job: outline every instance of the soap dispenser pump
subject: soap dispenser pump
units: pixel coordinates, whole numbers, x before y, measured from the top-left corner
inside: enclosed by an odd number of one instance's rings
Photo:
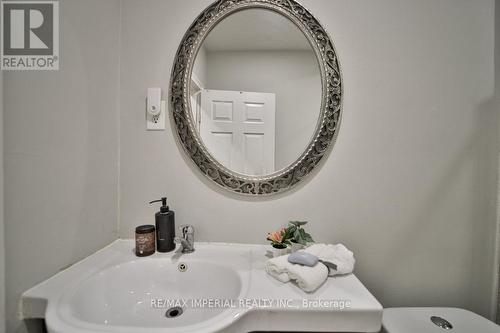
[[[156,234],[156,241],[157,245],[156,250],[159,252],[169,252],[175,249],[175,245],[174,241],[175,235],[175,215],[174,211],[170,210],[167,204],[167,199],[168,198],[164,197],[159,200],[150,201],[150,205],[157,202],[161,202],[162,204],[160,211],[155,214]]]

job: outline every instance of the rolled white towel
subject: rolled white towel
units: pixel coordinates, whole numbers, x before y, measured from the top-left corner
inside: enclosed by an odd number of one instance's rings
[[[330,244],[313,244],[305,249],[301,250],[317,256],[321,261],[332,263],[337,266],[337,270],[329,269],[328,275],[330,276],[353,273],[352,272],[354,268],[355,262],[353,253],[349,250],[342,244],[338,244],[334,245]]]
[[[266,272],[278,280],[285,283],[293,279],[301,289],[307,292],[313,292],[322,285],[328,276],[328,268],[324,265],[318,262],[315,266],[311,267],[288,263],[288,254],[267,260],[265,267]]]

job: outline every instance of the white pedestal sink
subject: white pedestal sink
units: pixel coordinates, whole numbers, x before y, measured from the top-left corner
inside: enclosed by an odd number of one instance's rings
[[[24,293],[22,299],[22,313],[25,318],[44,318],[50,333],[118,332],[122,333],[215,332],[285,331],[320,332],[378,332],[381,324],[382,307],[354,275],[330,278],[314,293],[305,293],[292,283],[282,284],[266,274],[264,269],[266,246],[208,243],[196,243],[196,251],[190,254],[170,253],[138,258],[133,255],[133,240],[119,240]]]

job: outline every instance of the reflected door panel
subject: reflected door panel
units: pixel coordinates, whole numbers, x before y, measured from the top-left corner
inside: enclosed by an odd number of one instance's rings
[[[249,175],[256,175],[269,174],[275,172],[275,120],[276,116],[275,105],[275,93],[261,93],[217,90],[202,90],[201,95],[201,114],[200,133],[204,143],[218,161],[233,171]]]

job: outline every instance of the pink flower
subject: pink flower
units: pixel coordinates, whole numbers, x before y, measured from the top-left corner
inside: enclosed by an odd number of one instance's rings
[[[282,243],[284,234],[285,232],[285,228],[280,229],[280,230],[268,233],[267,238],[267,240],[277,243]]]

